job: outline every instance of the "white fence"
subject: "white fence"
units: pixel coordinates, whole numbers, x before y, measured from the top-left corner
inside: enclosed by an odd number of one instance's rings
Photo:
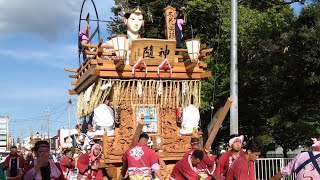
[[[293,158],[259,158],[255,163],[255,168],[256,180],[267,180],[281,170],[279,169],[287,165],[292,159]],[[286,178],[283,178],[283,180],[295,180],[295,174],[292,175]]]

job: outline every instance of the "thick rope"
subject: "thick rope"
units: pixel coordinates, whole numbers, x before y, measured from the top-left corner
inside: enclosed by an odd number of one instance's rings
[[[78,97],[77,104],[77,113],[78,117],[82,117],[89,114],[111,93],[114,105],[116,107],[125,102],[127,102],[133,107],[137,106],[142,108],[147,107],[151,108],[155,107],[159,107],[159,113],[162,108],[173,107],[171,108],[176,108],[180,106],[185,107],[192,103],[199,108],[201,104],[201,81],[197,80],[151,80],[135,80],[105,79],[101,78],[94,86],[89,103],[83,102],[84,92],[81,92]],[[105,90],[100,90],[101,86],[106,83],[110,83],[112,87]],[[140,84],[142,89],[141,96],[138,96]],[[195,97],[191,103],[191,96]]]

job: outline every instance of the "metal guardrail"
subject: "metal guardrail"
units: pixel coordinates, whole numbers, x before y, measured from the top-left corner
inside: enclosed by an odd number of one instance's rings
[[[259,158],[255,163],[255,168],[256,180],[267,180],[278,172],[283,167],[287,165],[293,158]],[[295,180],[296,178],[296,174],[292,174],[291,176],[284,178],[281,179],[283,180]]]

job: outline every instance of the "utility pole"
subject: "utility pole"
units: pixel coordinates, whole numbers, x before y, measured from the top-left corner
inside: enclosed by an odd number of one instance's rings
[[[49,148],[51,151],[51,146],[50,131],[50,114],[51,112],[49,108],[45,111],[47,112],[47,116],[48,130],[48,135],[47,133],[48,137],[49,144]]]
[[[69,99],[68,104],[69,102],[68,107],[68,127],[69,139],[70,137],[70,130],[71,124],[70,126],[71,122],[70,123],[71,119],[71,111],[72,101],[71,96],[70,94]]]
[[[237,27],[237,9],[238,4],[237,0],[231,0],[231,57],[230,78],[230,95],[233,100],[233,103],[231,104],[230,113],[230,134],[238,134],[238,77],[237,58],[237,48],[238,50],[237,43],[237,34],[238,36]]]
[[[23,139],[22,130],[20,130],[20,150],[22,147]]]

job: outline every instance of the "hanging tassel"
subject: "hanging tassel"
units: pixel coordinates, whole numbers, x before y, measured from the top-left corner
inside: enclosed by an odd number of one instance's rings
[[[112,87],[111,80],[109,80],[108,83],[105,84],[100,87],[100,90],[104,91],[102,90],[107,90],[107,89]]]
[[[170,102],[175,102],[171,100],[172,96],[172,93],[173,83],[174,82],[170,81],[170,85],[169,94],[169,101],[168,105],[169,104],[169,102],[171,107],[172,105]],[[175,103],[173,103],[173,104],[174,104]]]
[[[160,80],[157,92],[157,96],[161,96],[162,94],[162,84],[161,80]]]
[[[186,82],[184,80],[182,83],[182,95],[185,96],[186,96]]]
[[[140,81],[138,83],[137,89],[138,93],[137,93],[140,98],[142,95],[142,85]]]
[[[169,105],[167,104],[168,92],[168,81],[165,81],[165,91],[164,98],[165,96],[164,100],[164,104]]]

